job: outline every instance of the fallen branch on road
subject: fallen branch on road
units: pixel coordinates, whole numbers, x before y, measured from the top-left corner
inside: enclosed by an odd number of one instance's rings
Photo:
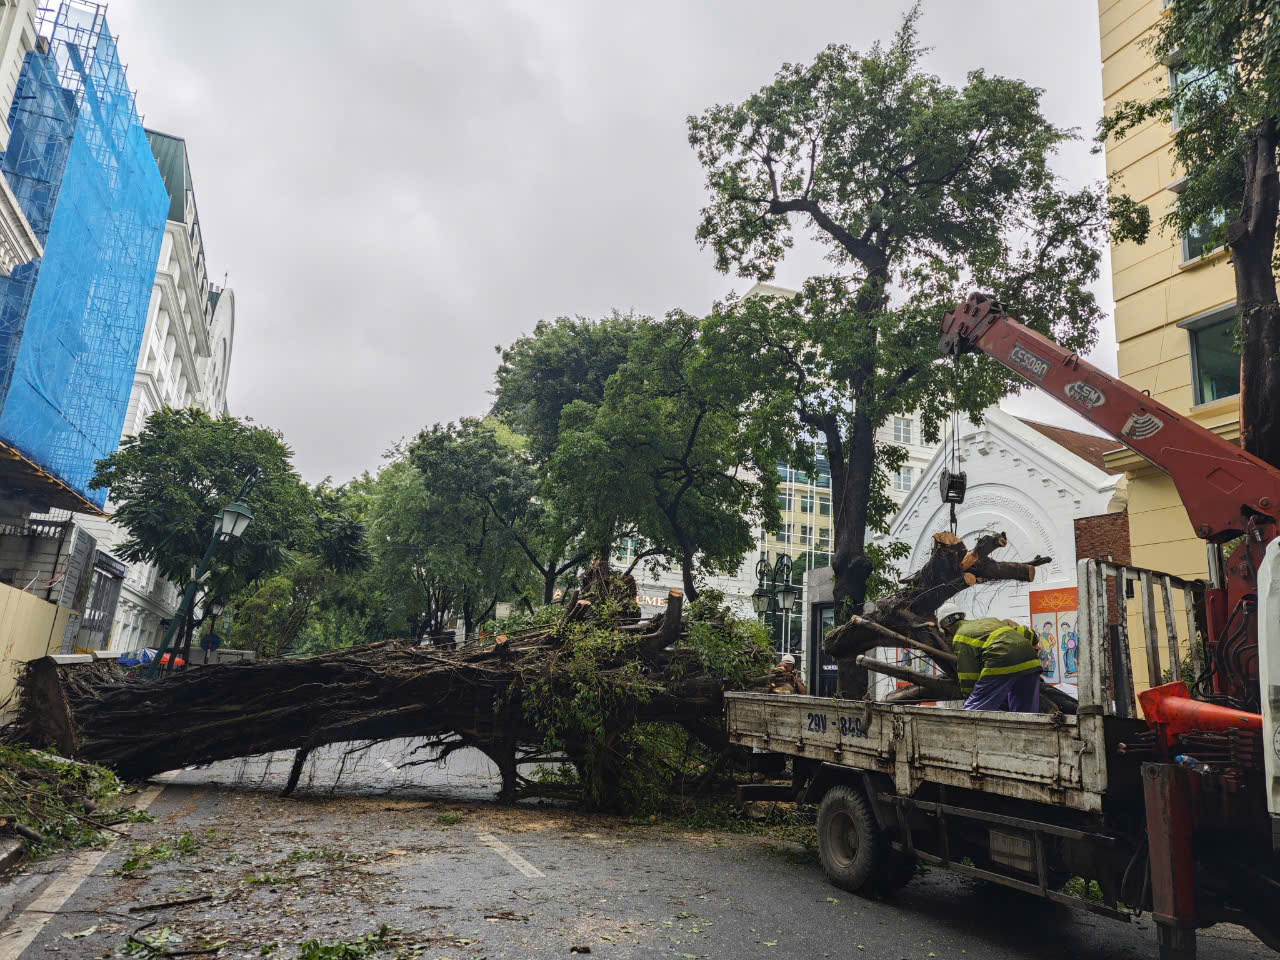
[[[128,908],[129,913],[135,913],[166,909],[206,902],[213,899],[212,893],[194,897],[176,900],[163,901],[154,903],[132,906]]]

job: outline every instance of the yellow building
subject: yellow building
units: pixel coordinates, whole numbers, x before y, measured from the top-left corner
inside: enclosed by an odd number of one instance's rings
[[[1234,350],[1234,279],[1225,249],[1204,252],[1200,237],[1170,235],[1156,228],[1145,244],[1121,243],[1112,245],[1112,269],[1119,376],[1223,437],[1239,442],[1239,356]],[[1128,503],[1133,564],[1192,578],[1207,576],[1206,544],[1196,537],[1169,477],[1126,449],[1107,455],[1107,466],[1129,474]],[[1148,99],[1179,79],[1176,68],[1157,61],[1142,41],[1159,21],[1170,0],[1099,0],[1100,39],[1104,103],[1108,112],[1125,100]],[[1181,174],[1174,166],[1171,127],[1155,120],[1106,146],[1107,171],[1119,177],[1118,188],[1149,207],[1154,222],[1158,222],[1174,202]],[[1146,660],[1135,637],[1134,666],[1139,688],[1146,687]]]

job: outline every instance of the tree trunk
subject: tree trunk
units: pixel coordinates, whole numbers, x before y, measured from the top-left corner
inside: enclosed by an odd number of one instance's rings
[[[556,585],[558,577],[556,570],[556,564],[553,560],[543,572],[544,591],[543,598],[543,605],[549,605],[554,602],[554,597]]]
[[[18,716],[8,734],[39,748],[54,744],[65,757],[106,764],[128,779],[142,778],[183,766],[285,750],[296,751],[289,784],[295,787],[309,752],[331,743],[417,738],[442,746],[461,743],[489,752],[502,771],[506,798],[514,796],[518,753],[538,752],[545,736],[526,711],[525,695],[548,698],[547,688],[529,684],[549,681],[559,697],[575,698],[579,679],[563,665],[574,632],[561,629],[597,609],[585,600],[566,610],[565,624],[511,633],[501,644],[468,645],[454,652],[394,640],[306,658],[213,666],[147,680],[129,678],[110,660],[60,668],[51,657],[30,662],[22,673]],[[596,662],[597,677],[633,677],[638,669],[644,674],[643,692],[628,698],[603,697],[599,706],[603,753],[568,742],[569,760],[598,771],[603,801],[616,801],[626,761],[622,740],[635,723],[673,723],[701,739],[722,719],[724,676],[707,671],[682,639],[684,598],[673,589],[663,619],[640,623],[640,629],[618,630],[618,651]],[[772,664],[770,653],[752,647],[742,650],[763,683]]]
[[[862,612],[871,566],[865,552],[867,509],[873,473],[874,449],[874,429],[868,418],[855,412],[847,447],[843,442],[838,422],[832,416],[825,428],[831,474],[834,548],[832,553],[833,595],[837,617],[843,619]],[[839,693],[844,697],[861,698],[868,688],[868,672],[850,659],[837,664]]]
[[[190,662],[192,638],[198,624],[204,621],[196,621],[193,615],[189,613],[182,628],[182,641],[178,646],[180,650],[176,648],[170,651],[170,672],[177,669],[176,661],[180,657],[184,662],[183,669],[185,670]]]
[[[1272,465],[1280,466],[1280,347],[1280,316],[1273,265],[1280,194],[1276,162],[1277,131],[1275,121],[1268,121],[1260,126],[1244,159],[1245,181],[1241,216],[1228,228],[1228,240],[1233,259],[1237,299],[1242,325],[1240,420],[1243,448]]]
[[[686,542],[682,544],[682,552],[681,563],[684,592],[689,601],[696,600],[697,596],[693,573],[694,563],[694,551],[692,545]]]

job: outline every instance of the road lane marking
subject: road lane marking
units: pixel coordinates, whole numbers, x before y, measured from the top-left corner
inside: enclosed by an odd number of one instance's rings
[[[490,834],[479,834],[478,839],[484,844],[492,849],[523,874],[527,878],[541,878],[545,876],[542,872],[500,840]]]
[[[104,848],[73,855],[65,870],[60,873],[44,888],[36,899],[14,919],[0,935],[0,960],[17,960],[42,930],[114,847],[117,837],[113,837]],[[146,810],[166,787],[166,782],[152,785],[138,795],[133,805],[135,809]],[[127,823],[116,826],[118,830],[127,835],[132,824]],[[170,773],[154,779],[171,780],[174,774]]]

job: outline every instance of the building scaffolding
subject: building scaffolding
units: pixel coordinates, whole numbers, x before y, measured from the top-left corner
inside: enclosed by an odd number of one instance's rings
[[[107,492],[88,490],[96,461],[116,449],[126,414],[147,314],[169,199],[141,125],[115,42],[106,25],[105,6],[83,0],[68,0],[39,13],[39,47],[26,55],[9,119],[12,134],[0,166],[44,250],[44,256],[0,279],[0,438],[99,508]]]

